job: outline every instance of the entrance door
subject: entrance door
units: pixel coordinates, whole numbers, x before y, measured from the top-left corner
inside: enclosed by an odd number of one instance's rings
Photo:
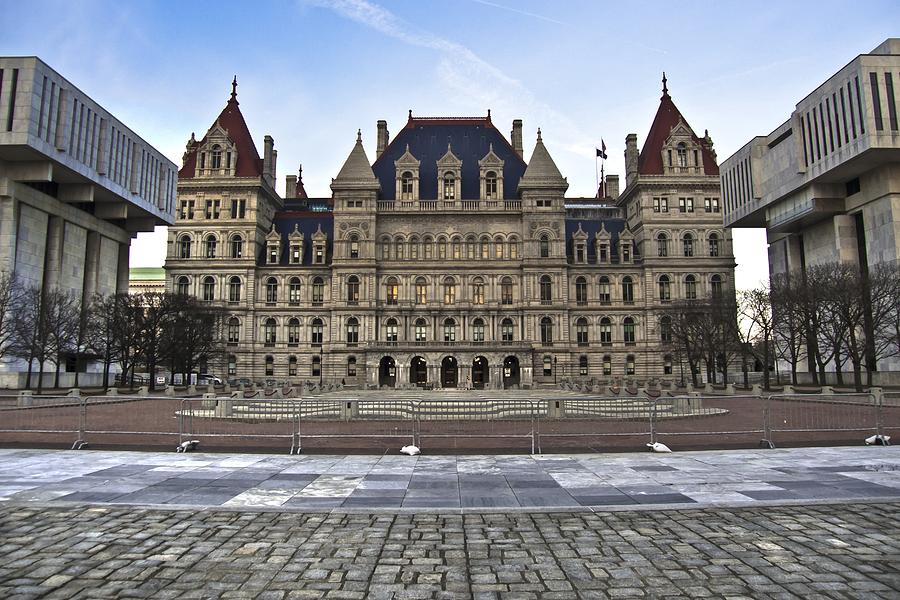
[[[472,377],[473,387],[476,389],[483,389],[489,381],[489,373],[488,360],[482,356],[478,356],[473,360],[472,371]]]
[[[513,385],[516,385],[520,383],[520,370],[518,358],[514,356],[509,356],[504,359],[503,366],[503,384],[505,389]]]
[[[449,388],[455,388],[458,384],[458,364],[455,357],[449,356],[444,358],[441,364],[441,381],[442,387]]]
[[[427,362],[422,356],[417,356],[412,359],[410,369],[410,383],[421,387],[427,385]]]
[[[396,383],[396,367],[394,359],[389,356],[384,356],[379,363],[379,386],[387,386],[394,387]]]

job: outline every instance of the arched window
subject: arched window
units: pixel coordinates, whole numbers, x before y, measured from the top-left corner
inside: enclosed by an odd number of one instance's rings
[[[269,277],[266,282],[266,304],[272,304],[276,303],[277,299],[278,291],[278,283],[276,277]]]
[[[611,359],[610,355],[604,355],[602,365],[603,363],[603,376],[607,376],[611,375],[612,370],[611,365]]]
[[[501,340],[504,342],[510,342],[514,341],[514,329],[513,320],[509,318],[504,318],[501,323]]]
[[[601,345],[611,345],[612,341],[612,324],[610,318],[604,316],[600,321],[599,331],[600,333],[600,341]]]
[[[494,240],[494,246],[495,254],[494,252],[495,259],[503,259],[504,252],[503,247],[504,246],[502,238],[496,237]]]
[[[552,303],[552,282],[549,275],[542,275],[539,280],[540,296],[541,305],[548,305]]]
[[[288,323],[288,346],[298,346],[300,339],[300,321],[296,318],[291,318]]]
[[[659,277],[658,283],[659,293],[659,298],[661,302],[671,302],[671,284],[670,279],[667,275],[663,275]]]
[[[394,242],[394,258],[397,260],[403,259],[404,255],[403,246],[404,244],[403,239],[398,237]]]
[[[540,333],[542,346],[552,346],[553,342],[553,320],[549,317],[543,317],[540,322]]]
[[[312,302],[313,306],[322,306],[324,299],[324,283],[322,277],[314,277],[312,284]]]
[[[666,257],[668,254],[668,238],[665,233],[659,233],[657,236],[657,251],[659,257]]]
[[[216,258],[217,242],[216,238],[212,233],[206,237],[205,242],[205,254],[206,258]]]
[[[240,339],[240,323],[239,319],[235,317],[231,317],[228,322],[227,331],[227,343],[230,345],[239,343]]]
[[[635,345],[635,324],[634,319],[630,317],[626,317],[623,322],[623,339],[626,345]]]
[[[409,255],[410,259],[417,260],[419,257],[419,238],[416,236],[412,236],[409,241]]]
[[[676,145],[677,166],[682,167],[687,167],[687,154],[686,145],[682,142]]]
[[[359,321],[354,317],[352,317],[347,320],[346,333],[346,341],[348,346],[354,346],[358,344],[359,340]]]
[[[509,258],[513,260],[518,260],[518,241],[515,236],[511,236],[508,241],[509,247]]]
[[[358,277],[352,274],[347,281],[347,300],[349,305],[357,305],[359,301],[360,281]]]
[[[466,240],[466,254],[468,259],[475,259],[475,240],[474,236],[469,236]]]
[[[671,355],[665,355],[663,358],[663,373],[666,375],[671,375],[673,372],[673,360]]]
[[[355,259],[359,258],[360,248],[359,239],[357,235],[354,234],[349,237],[349,256],[351,259]]]
[[[301,280],[297,277],[292,277],[289,281],[289,305],[299,305],[301,300]]]
[[[444,305],[450,305],[455,304],[456,288],[456,284],[454,279],[450,277],[445,278],[443,283],[444,291]]]
[[[355,356],[350,356],[347,360],[347,377],[356,377],[357,373],[357,360]]]
[[[267,318],[264,324],[264,342],[266,346],[274,346],[276,342],[276,322],[274,318]]]
[[[587,280],[583,277],[579,276],[576,280],[575,288],[576,294],[576,303],[579,305],[586,305],[588,300],[587,285]]]
[[[399,284],[396,277],[389,277],[385,283],[385,297],[387,305],[397,305],[399,298]]]
[[[203,279],[202,292],[202,297],[204,301],[215,301],[215,279],[211,276],[207,276]]]
[[[588,357],[585,355],[581,355],[579,358],[579,375],[583,377],[588,375]]]
[[[660,341],[663,343],[672,343],[672,323],[671,318],[667,316],[663,316],[660,320]]]
[[[472,282],[472,304],[477,305],[483,305],[485,302],[485,289],[484,280],[480,277],[475,277]]]
[[[720,254],[720,249],[719,238],[716,233],[709,233],[708,244],[709,256],[714,257],[718,257]]]
[[[390,257],[390,248],[391,244],[390,239],[391,238],[385,237],[381,240],[380,246],[381,244],[381,258],[384,260],[388,260]]]
[[[423,277],[416,277],[415,284],[415,292],[416,304],[421,305],[427,304],[428,288],[427,280]]]
[[[294,356],[290,356],[288,362],[288,375],[291,377],[297,377],[297,358]]]
[[[576,320],[576,338],[578,346],[587,346],[589,342],[588,335],[588,322],[586,318],[582,317]]]
[[[626,363],[625,374],[628,375],[635,375],[635,359],[634,355],[627,355],[626,359]]]
[[[242,258],[243,250],[243,239],[241,235],[235,235],[231,240],[231,248],[230,254],[231,258],[236,259]]]
[[[394,318],[389,318],[385,323],[385,341],[391,343],[396,343],[398,340],[398,321]]]
[[[452,248],[452,259],[458,260],[462,258],[462,249],[461,251],[462,242],[460,238],[454,237],[451,242]]]
[[[607,276],[601,276],[598,281],[599,292],[598,299],[601,304],[611,304],[611,290],[610,281]]]
[[[427,322],[424,318],[420,318],[416,320],[414,325],[415,329],[415,343],[423,343],[427,341]]]
[[[433,240],[430,236],[423,239],[423,251],[424,259],[429,260],[433,259]]]
[[[693,300],[697,299],[697,287],[696,280],[695,276],[690,274],[685,277],[684,283],[685,285],[685,298],[688,300]]]
[[[712,297],[718,299],[723,296],[723,280],[721,276],[716,274],[710,278],[711,293]]]
[[[444,200],[455,200],[455,177],[453,171],[446,171],[443,176],[442,182],[443,184],[443,194],[442,196]]]
[[[474,343],[484,343],[484,332],[485,328],[484,325],[484,321],[480,318],[476,318],[472,324],[472,339]]]
[[[545,234],[540,237],[539,244],[539,256],[542,258],[548,258],[550,255],[550,246],[549,237]]]
[[[232,276],[229,281],[229,302],[239,302],[241,299],[241,289],[242,285],[241,280],[238,276]]]
[[[632,279],[629,275],[622,278],[622,298],[624,303],[630,304],[634,303],[634,284]]]
[[[442,237],[438,239],[437,246],[437,252],[439,260],[443,260],[447,259],[447,239]]]
[[[176,281],[176,293],[178,294],[185,295],[189,294],[190,279],[186,276],[180,276]]]
[[[498,199],[498,182],[497,173],[494,171],[488,171],[485,175],[485,197],[488,199]]]
[[[513,283],[511,278],[505,275],[501,280],[501,304],[505,305],[509,305],[513,304]]]
[[[694,255],[694,239],[691,233],[685,233],[683,239],[683,253],[685,257],[690,257]]]
[[[217,144],[212,146],[211,157],[211,169],[220,169],[222,160],[222,148]]]
[[[414,181],[413,174],[409,171],[404,171],[401,176],[401,199],[406,200],[410,200],[414,199]]]
[[[323,343],[323,321],[319,318],[315,318],[311,321],[310,328],[310,338],[312,346],[321,346]]]
[[[274,358],[270,355],[265,357],[265,376],[274,376]]]
[[[487,238],[481,238],[480,243],[480,251],[481,259],[485,260],[490,258],[490,240]]]
[[[444,333],[444,343],[452,343],[456,341],[456,324],[455,320],[451,318],[446,318],[443,323]]]
[[[178,257],[182,259],[190,258],[191,254],[191,247],[192,241],[190,235],[183,235],[179,238],[178,247]]]

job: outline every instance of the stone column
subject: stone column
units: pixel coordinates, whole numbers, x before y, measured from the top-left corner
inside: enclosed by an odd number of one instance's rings
[[[86,305],[97,292],[97,288],[99,269],[100,247],[100,234],[95,231],[87,231],[87,238],[85,260],[85,270],[82,301]]]
[[[44,290],[54,289],[58,286],[62,267],[62,260],[64,240],[64,230],[65,222],[61,217],[50,215],[48,221],[47,239],[46,248],[45,264],[43,286]]]
[[[119,246],[117,270],[117,278],[116,291],[117,293],[124,294],[128,292],[129,278],[129,261],[130,243],[120,243]]]

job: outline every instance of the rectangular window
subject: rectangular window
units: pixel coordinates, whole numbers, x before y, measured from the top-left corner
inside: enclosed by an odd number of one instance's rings
[[[881,103],[877,74],[873,72],[870,72],[870,82],[876,131],[883,131],[883,121]]]
[[[830,99],[826,97],[825,102],[825,114],[827,115],[828,135],[829,142],[830,152],[834,152],[834,137],[833,132]],[[823,130],[824,133],[824,127]]]
[[[654,196],[653,201],[653,211],[658,214],[661,210],[660,203],[660,198]]]
[[[842,86],[839,91],[840,104],[841,110],[841,118],[842,126],[844,134],[844,143],[849,143],[849,132],[847,122],[846,109],[844,91]]]
[[[886,95],[886,99],[891,131],[898,131],[898,122],[895,99],[893,82],[891,73],[886,72],[884,75],[885,79]]]
[[[859,77],[855,77],[854,80],[856,90],[856,97],[857,109],[859,116],[860,135],[865,135],[865,117],[861,97],[861,93],[859,81]]]
[[[12,129],[14,118],[15,104],[17,89],[17,82],[19,69],[15,68],[12,71],[10,92],[8,108],[7,123],[6,131],[12,131]]]

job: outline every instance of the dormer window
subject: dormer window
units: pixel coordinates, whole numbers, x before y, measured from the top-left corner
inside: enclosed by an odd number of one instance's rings
[[[446,171],[443,176],[442,183],[442,198],[445,200],[455,200],[456,196],[455,192],[456,190],[456,179],[454,173],[451,171]]]
[[[495,154],[491,143],[487,153],[479,162],[481,185],[481,199],[486,200],[496,200],[500,199],[503,186],[503,174],[504,161]]]
[[[497,185],[498,181],[496,171],[487,171],[485,178],[485,199],[498,199],[498,187]]]
[[[278,262],[279,246],[277,242],[270,242],[268,245],[268,258],[267,260],[268,264],[275,264]]]
[[[687,151],[685,143],[681,142],[676,145],[677,166],[681,168],[687,167]]]
[[[396,175],[396,198],[403,201],[410,201],[418,199],[419,195],[419,172],[420,162],[410,151],[408,143],[404,154],[398,159],[394,163]]]
[[[290,253],[291,260],[289,261],[293,264],[300,264],[302,255],[301,250],[301,245],[298,243],[292,243]]]
[[[412,173],[406,170],[401,176],[401,199],[406,200],[412,200],[414,191],[413,186],[414,179]]]
[[[216,169],[222,169],[222,148],[218,144],[214,144],[212,148],[211,153],[211,168],[215,170]]]

